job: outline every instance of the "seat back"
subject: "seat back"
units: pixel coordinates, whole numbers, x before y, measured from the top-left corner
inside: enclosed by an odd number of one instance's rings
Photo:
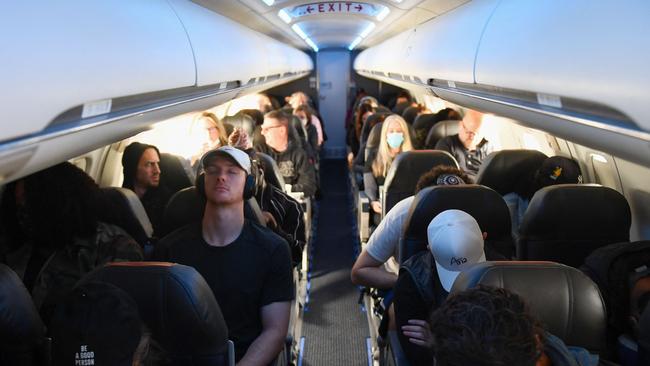
[[[389,169],[383,187],[384,192],[382,206],[382,210],[384,215],[398,202],[405,198],[413,195],[418,181],[421,175],[427,172],[437,165],[445,165],[458,168],[458,164],[453,156],[444,151],[426,150],[402,152],[396,156]]]
[[[191,169],[188,162],[181,157],[167,153],[160,153],[160,184],[170,189],[171,192],[176,192],[192,185],[192,182],[188,173]],[[183,165],[187,163],[187,171],[185,166]]]
[[[45,349],[47,343],[45,337],[45,328],[29,293],[16,273],[6,265],[0,263],[0,364],[7,365],[24,366],[41,365],[46,364]]]
[[[428,134],[426,138],[424,147],[430,149],[434,149],[438,141],[444,137],[453,135],[458,133],[459,121],[457,120],[443,120],[435,123],[430,129]]]
[[[378,150],[381,140],[381,131],[383,122],[379,122],[372,128],[369,134],[365,145],[364,156],[364,161],[368,160],[370,156],[374,155]]]
[[[259,162],[262,169],[264,173],[264,178],[266,183],[272,185],[281,190],[285,192],[285,186],[284,179],[280,172],[276,162],[272,157],[266,154],[260,152],[256,152],[256,157]]]
[[[452,293],[466,290],[479,285],[484,285],[507,289],[523,297],[529,305],[533,315],[544,324],[547,330],[564,341],[567,345],[583,347],[592,352],[599,353],[605,351],[606,321],[606,312],[604,303],[598,288],[590,279],[577,269],[556,263],[548,262],[528,262],[513,261],[509,262],[484,262],[475,265],[458,276],[452,288]]]
[[[421,114],[416,117],[412,125],[414,132],[414,139],[413,143],[416,148],[424,148],[425,141],[430,129],[437,120],[437,115],[432,113],[425,114]]]
[[[639,354],[638,359],[639,365],[646,365],[650,364],[650,305],[645,307],[645,309],[639,321],[639,327],[638,350]]]
[[[612,243],[629,241],[629,232],[631,224],[631,215],[629,206],[624,196],[614,189],[594,184],[562,184],[543,188],[535,193],[524,215],[519,230],[519,237],[517,241],[517,258],[521,260],[548,260],[562,263],[579,268],[587,256],[595,249]]]
[[[165,209],[163,217],[163,228],[161,237],[172,232],[177,229],[193,222],[201,222],[206,203],[205,199],[196,192],[196,187],[192,186],[184,189],[178,192],[171,197]],[[262,226],[266,226],[261,210],[254,197],[244,202],[244,217]]]
[[[508,208],[500,195],[490,188],[478,185],[450,185],[448,186],[436,186],[423,189],[415,197],[403,227],[403,239],[400,245],[400,264],[415,254],[426,249],[428,243],[427,228],[432,219],[441,212],[451,209],[461,210],[469,214],[477,221],[482,232],[487,232],[487,237],[485,241],[485,248],[487,259],[498,259],[500,254],[502,258],[511,258],[514,252],[510,230],[511,223]]]
[[[153,233],[153,227],[140,200],[134,192],[129,189],[120,187],[101,187],[103,199],[102,208],[99,212],[100,216],[100,220],[116,225],[122,228],[138,242],[143,248],[149,243]]]
[[[517,149],[515,150],[506,150],[496,151],[488,155],[484,160],[479,171],[476,179],[476,183],[492,188],[500,194],[504,195],[511,192],[515,192],[518,183],[525,183],[527,177],[531,177],[547,157],[544,153],[534,150],[529,150]]]
[[[228,365],[228,331],[220,309],[212,291],[202,276],[192,267],[177,264],[158,262],[131,262],[129,263],[111,263],[88,274],[81,281],[100,281],[109,283],[120,288],[133,298],[137,304],[141,318],[151,331],[153,336],[169,354],[174,364],[210,366]]]

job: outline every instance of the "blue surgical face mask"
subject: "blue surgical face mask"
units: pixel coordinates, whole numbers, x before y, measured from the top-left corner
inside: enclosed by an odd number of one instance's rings
[[[387,141],[388,145],[392,148],[399,148],[402,144],[404,141],[404,137],[403,133],[399,132],[393,132],[387,134]]]

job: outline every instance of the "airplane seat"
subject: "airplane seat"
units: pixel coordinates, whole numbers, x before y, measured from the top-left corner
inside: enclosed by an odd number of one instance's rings
[[[650,304],[645,306],[646,307],[640,318],[639,323],[638,352],[638,365],[650,365]]]
[[[129,189],[120,187],[105,187],[101,188],[103,198],[102,208],[99,212],[101,221],[117,225],[123,229],[145,249],[150,244],[150,240],[153,234],[153,228],[141,201],[133,191]]]
[[[33,366],[46,364],[48,349],[50,342],[45,336],[45,327],[33,302],[31,296],[18,276],[13,270],[4,264],[0,263],[0,365]]]
[[[476,184],[480,184],[489,187],[493,189],[503,196],[508,193],[515,191],[516,184],[525,180],[525,178],[531,176],[540,167],[542,163],[547,157],[544,153],[534,150],[514,149],[512,150],[503,150],[490,153],[483,162],[476,178]]]
[[[163,216],[163,229],[161,235],[162,237],[188,224],[195,222],[201,222],[205,206],[205,199],[196,192],[196,187],[192,186],[184,189],[178,192],[171,197],[165,208]],[[262,226],[266,226],[260,207],[254,197],[244,202],[244,217]]]
[[[270,156],[264,153],[256,152],[256,157],[259,162],[264,174],[264,178],[266,183],[271,185],[285,192],[285,185],[283,176],[281,174],[278,166],[274,159]]]
[[[227,366],[231,358],[234,363],[234,346],[228,339],[228,330],[217,301],[205,280],[194,268],[184,265],[161,262],[132,262],[128,263],[111,263],[95,270],[84,277],[80,282],[93,281],[100,281],[109,283],[122,289],[135,300],[143,321],[152,332],[152,336],[169,354],[174,365]]]
[[[574,268],[553,262],[535,262],[509,261],[507,262],[485,262],[477,264],[460,274],[454,282],[451,293],[455,293],[476,287],[478,285],[484,285],[507,289],[523,297],[529,305],[532,313],[546,328],[552,334],[563,340],[567,345],[582,347],[593,353],[604,353],[606,342],[606,313],[604,301],[596,284],[580,271]]]
[[[438,141],[445,137],[453,135],[458,133],[458,128],[459,120],[445,120],[437,122],[431,127],[427,136],[425,142],[424,148],[430,149],[434,149]]]
[[[458,209],[466,212],[476,219],[482,232],[486,232],[485,251],[488,260],[512,259],[514,252],[510,229],[511,225],[508,208],[500,195],[489,187],[473,185],[454,185],[427,187],[416,194],[403,228],[403,239],[400,244],[399,255],[399,263],[403,263],[416,253],[426,250],[428,245],[427,228],[432,219],[441,212],[451,209]]]
[[[190,166],[188,161],[181,157],[167,153],[160,153],[160,184],[168,188],[173,193],[192,185],[189,172],[192,172],[192,167]]]
[[[364,152],[364,161],[367,161],[371,157],[378,151],[381,139],[381,131],[383,122],[379,122],[372,128],[369,134],[365,145]]]
[[[421,175],[427,172],[437,165],[445,165],[458,168],[458,164],[453,156],[444,151],[428,150],[414,150],[401,153],[395,158],[388,171],[383,187],[380,191],[382,210],[382,218],[396,204],[403,199],[413,195],[418,181]]]
[[[425,114],[421,114],[416,117],[412,125],[414,132],[415,137],[414,140],[414,144],[416,148],[425,148],[425,141],[430,129],[436,121],[436,114],[432,113],[427,113]]]
[[[524,215],[519,230],[519,237],[516,244],[518,260],[546,260],[558,262],[578,268],[593,250],[608,244],[629,241],[629,234],[631,223],[631,215],[630,208],[624,196],[614,189],[594,184],[562,184],[542,188],[535,193]]]

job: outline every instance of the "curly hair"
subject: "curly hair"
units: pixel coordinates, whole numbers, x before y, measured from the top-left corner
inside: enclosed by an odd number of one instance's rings
[[[417,183],[415,192],[416,194],[421,190],[425,188],[437,185],[437,180],[439,176],[443,175],[453,175],[457,176],[462,179],[465,184],[472,184],[473,182],[471,178],[462,170],[451,166],[443,165],[437,165],[427,172],[420,176]]]
[[[71,163],[64,162],[21,179],[24,186],[24,206],[20,207],[15,201],[15,193],[16,184],[12,185],[10,190],[2,199],[8,199],[12,202],[3,202],[3,220],[5,224],[12,222],[23,221],[19,237],[33,239],[36,245],[60,248],[68,244],[76,237],[90,237],[95,234],[98,220],[98,204],[101,192],[96,182],[83,171]],[[16,209],[12,214],[4,210],[12,207]],[[18,218],[19,211],[23,212],[22,218]]]
[[[478,287],[452,295],[432,315],[430,321],[436,364],[440,366],[459,366],[463,365],[484,366],[534,366],[541,355],[544,333],[539,323],[531,314],[525,301],[518,295],[505,289],[478,285]]]

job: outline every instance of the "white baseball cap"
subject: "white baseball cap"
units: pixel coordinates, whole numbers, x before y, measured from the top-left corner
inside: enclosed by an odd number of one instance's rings
[[[457,276],[463,271],[475,264],[486,261],[484,250],[484,242],[481,230],[477,222],[472,216],[461,210],[451,209],[438,214],[429,224],[427,230],[429,246],[435,261],[440,281],[444,289],[449,292]]]
[[[226,156],[234,160],[240,168],[242,168],[247,174],[251,174],[251,163],[250,158],[247,153],[239,149],[226,145],[209,151],[205,153],[201,159],[201,166],[205,169],[208,160],[218,155]]]

